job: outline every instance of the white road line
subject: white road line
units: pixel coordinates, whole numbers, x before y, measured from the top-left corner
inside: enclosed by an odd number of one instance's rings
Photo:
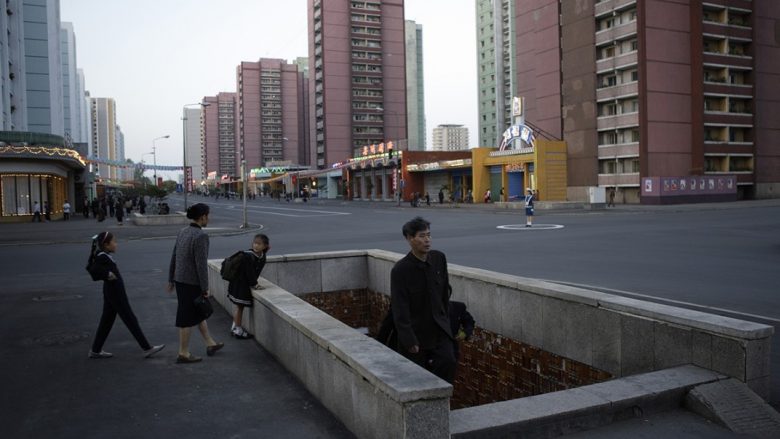
[[[521,230],[525,231],[538,230],[548,230],[561,229],[565,227],[563,225],[551,224],[535,224],[527,228],[525,224],[510,224],[508,225],[500,225],[496,227],[497,229],[510,230]]]
[[[348,215],[352,214],[348,212],[341,212],[317,210],[300,209],[276,207],[270,207],[248,206],[246,210],[256,213],[292,217],[312,217],[327,216]],[[276,210],[298,212],[305,214],[293,214],[278,212],[267,211],[269,210]],[[228,210],[236,210],[236,207],[211,206],[218,207]],[[315,215],[307,214],[309,213],[315,213]]]
[[[763,320],[769,322],[780,324],[780,319],[754,314],[725,309],[721,308],[664,298],[621,290],[602,287],[585,284],[581,284],[568,282],[540,279],[548,282],[575,287],[583,288],[603,292],[651,300],[689,307],[696,308],[703,310],[715,311],[726,314]]]

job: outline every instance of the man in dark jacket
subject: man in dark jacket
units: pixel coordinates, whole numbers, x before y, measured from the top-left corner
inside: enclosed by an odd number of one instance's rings
[[[391,272],[391,306],[398,339],[399,351],[406,357],[450,383],[454,381],[456,362],[453,349],[453,337],[450,330],[449,313],[449,284],[446,258],[444,254],[431,248],[430,223],[419,216],[403,225],[402,231],[411,249],[407,255],[396,263]]]

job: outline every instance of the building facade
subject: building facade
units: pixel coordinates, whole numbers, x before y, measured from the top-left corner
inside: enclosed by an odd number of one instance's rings
[[[358,155],[364,146],[407,138],[404,0],[308,0],[309,55],[311,135],[313,145],[311,165],[322,168]]]
[[[426,125],[424,99],[423,36],[422,25],[406,19],[405,24],[406,60],[406,78],[408,142],[408,150],[426,150]]]
[[[617,202],[640,202],[643,179],[674,177],[680,180],[693,176],[736,176],[739,199],[777,196],[780,182],[780,123],[775,116],[780,110],[780,44],[772,30],[780,15],[772,0],[724,0],[679,2],[668,0],[598,1],[587,7],[555,0],[534,0],[517,13],[517,58],[531,61],[517,64],[518,95],[526,97],[526,118],[554,137],[564,138],[568,146],[567,159],[568,200],[586,200],[588,188],[596,186],[617,190]],[[701,200],[702,188],[672,185],[679,199]]]
[[[302,146],[306,139],[304,99],[304,73],[299,69],[299,65],[279,59],[261,59],[257,62],[242,62],[237,68],[237,102],[238,106],[237,119],[238,163],[245,158],[248,169],[264,167],[267,163],[286,161],[297,164],[304,162]]]
[[[114,98],[90,98],[91,118],[91,139],[93,147],[92,155],[98,159],[114,161],[123,160],[119,155],[117,147],[117,141],[116,104]],[[115,181],[119,180],[119,172],[117,167],[100,164],[93,164],[93,170],[101,179]]]
[[[187,165],[192,168],[191,175],[196,185],[200,185],[206,178],[205,168],[204,164],[205,154],[202,138],[202,116],[203,110],[201,106],[200,108],[184,108],[183,114],[184,120],[184,146]]]
[[[464,150],[469,148],[469,137],[468,128],[462,125],[442,124],[433,129],[432,136],[432,145],[431,150],[436,151],[445,151]]]
[[[63,82],[60,35],[60,13],[59,0],[22,0],[24,39],[24,58],[27,123],[26,131],[64,135],[63,94]]]
[[[223,176],[234,177],[239,176],[238,167],[236,142],[237,136],[236,128],[237,108],[237,94],[232,92],[222,92],[214,96],[207,96],[203,98],[202,102],[210,104],[203,109],[203,148],[205,155],[206,174],[215,173],[218,179]]]
[[[514,0],[476,0],[478,85],[479,131],[478,140],[480,146],[499,146],[502,132],[512,123],[511,114],[512,98],[517,95],[517,59],[522,59],[523,63],[533,62],[533,59],[520,58],[516,51],[516,33],[515,29],[516,9]]]

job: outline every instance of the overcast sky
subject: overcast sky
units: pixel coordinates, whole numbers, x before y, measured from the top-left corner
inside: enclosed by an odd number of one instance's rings
[[[300,56],[308,56],[306,0],[141,0],[131,1],[81,0],[61,0],[61,20],[73,23],[76,36],[78,66],[84,69],[87,89],[93,97],[113,97],[117,103],[117,121],[125,135],[126,157],[140,162],[142,153],[150,152],[154,138],[168,134],[170,138],[157,141],[157,164],[182,165],[182,107],[222,91],[235,91],[235,67],[242,61],[255,61],[262,57],[292,60]],[[475,0],[405,0],[405,17],[423,25],[426,129],[429,145],[432,127],[445,123],[465,124],[470,130],[470,145],[475,147],[477,136],[477,110]]]

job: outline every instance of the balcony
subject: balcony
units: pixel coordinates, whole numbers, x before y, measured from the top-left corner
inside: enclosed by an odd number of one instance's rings
[[[600,60],[597,61],[597,73],[600,73],[612,70],[621,69],[637,64],[638,56],[637,50],[627,53],[618,55],[613,57]]]
[[[703,22],[703,33],[708,34],[725,36],[737,38],[748,41],[752,40],[752,30],[749,28],[728,26],[724,23]]]
[[[753,114],[737,113],[715,112],[705,112],[703,120],[705,124],[732,125],[736,125],[746,127],[752,127],[753,123]]]
[[[720,53],[708,52],[704,52],[703,57],[703,63],[707,65],[734,66],[748,69],[752,68],[752,57],[743,55],[732,55]]]
[[[608,0],[597,3],[595,6],[595,16],[598,18],[602,16],[612,14],[613,10],[618,11],[627,9],[632,6],[636,5],[636,0]]]
[[[633,96],[638,96],[638,81],[628,83],[604,88],[597,89],[597,101],[613,100],[620,97]]]
[[[627,114],[619,114],[608,116],[601,116],[597,118],[597,129],[602,130],[639,126],[639,113],[629,113]]]
[[[637,142],[630,143],[609,145],[598,146],[598,153],[599,159],[618,157],[639,156],[639,143]]]
[[[596,45],[598,46],[616,40],[624,39],[629,36],[636,35],[637,29],[636,20],[628,23],[624,24],[597,32],[596,33]]]

